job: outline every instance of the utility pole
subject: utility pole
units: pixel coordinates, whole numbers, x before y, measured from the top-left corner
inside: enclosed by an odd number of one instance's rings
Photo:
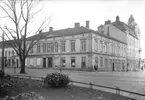
[[[3,31],[2,38],[2,63],[1,64],[2,70],[4,73],[4,33]]]

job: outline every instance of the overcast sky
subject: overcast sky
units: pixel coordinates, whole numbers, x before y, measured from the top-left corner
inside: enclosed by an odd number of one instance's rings
[[[97,0],[84,0],[86,1],[81,0],[67,1],[68,0],[60,1],[58,0],[50,1],[45,0],[39,4],[38,7],[39,8],[43,8],[43,9],[40,13],[35,16],[35,19],[32,23],[31,29],[36,28],[45,17],[47,17],[51,16],[51,21],[47,29],[45,30],[49,30],[49,26],[51,26],[55,29],[54,30],[67,28],[70,27],[74,27],[74,23],[76,22],[80,22],[81,26],[85,26],[85,21],[88,20],[90,21],[90,28],[96,30],[99,25],[104,24],[104,21],[109,19],[110,20],[113,22],[116,18],[116,16],[119,16],[121,21],[127,23],[130,16],[132,14],[135,19],[136,23],[138,24],[140,29],[141,37],[142,58],[145,58],[145,41],[142,39],[145,39],[145,1],[143,0],[101,0],[103,1]],[[3,25],[7,23],[11,23],[8,20],[0,19],[0,25]],[[4,13],[0,12],[0,16],[1,15]]]

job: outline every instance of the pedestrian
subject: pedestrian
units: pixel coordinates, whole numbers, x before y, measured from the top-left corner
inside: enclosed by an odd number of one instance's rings
[[[95,64],[94,67],[95,71],[99,70],[98,69],[98,65]]]

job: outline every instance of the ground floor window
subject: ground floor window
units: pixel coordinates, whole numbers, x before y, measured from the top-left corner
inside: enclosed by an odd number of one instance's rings
[[[108,60],[109,59],[105,58],[105,67],[109,66],[108,65]]]
[[[103,67],[103,57],[100,57],[100,67]]]
[[[71,57],[71,67],[75,67],[75,57]]]
[[[86,57],[82,57],[81,60],[81,64],[82,68],[86,68]]]
[[[65,67],[65,63],[66,63],[65,57],[61,57],[61,67]]]

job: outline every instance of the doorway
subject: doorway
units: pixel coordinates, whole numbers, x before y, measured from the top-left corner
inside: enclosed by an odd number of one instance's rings
[[[51,68],[53,63],[52,64],[53,60],[52,57],[48,57],[48,68]]]
[[[46,68],[46,58],[43,58],[43,68]]]

